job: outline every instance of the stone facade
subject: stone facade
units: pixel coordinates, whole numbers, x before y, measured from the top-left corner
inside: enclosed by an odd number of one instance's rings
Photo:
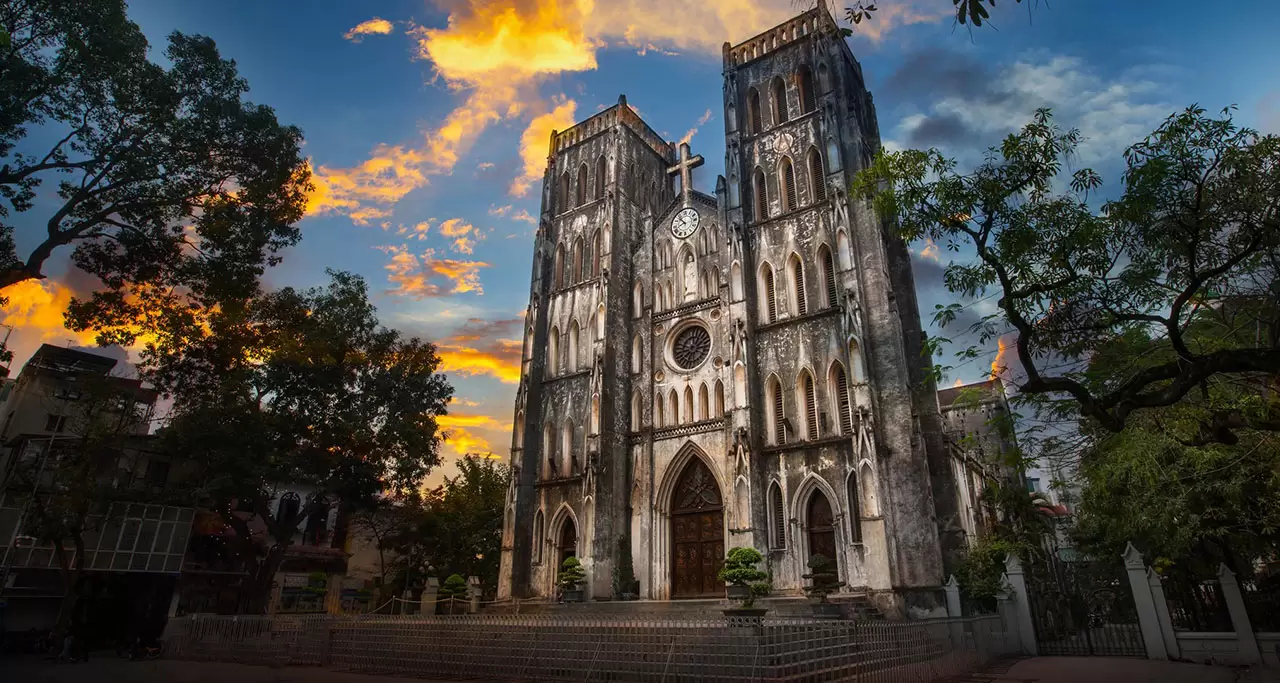
[[[587,569],[587,596],[598,599],[629,591],[615,579],[628,545],[640,596],[654,600],[723,594],[715,573],[727,547],[754,546],[766,555],[775,593],[799,593],[810,556],[820,552],[836,563],[847,590],[870,593],[887,612],[924,616],[940,611],[945,551],[963,546],[963,536],[939,530],[955,527],[956,489],[943,444],[936,394],[928,374],[907,246],[846,188],[880,145],[874,108],[857,64],[829,14],[819,8],[724,52],[726,167],[713,196],[693,190],[688,178],[701,158],[662,140],[620,99],[619,104],[551,137],[526,323],[522,382],[517,394],[499,596],[554,595],[558,562],[574,553]]]

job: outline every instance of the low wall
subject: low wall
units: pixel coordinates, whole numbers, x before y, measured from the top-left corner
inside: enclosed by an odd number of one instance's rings
[[[404,617],[364,615],[353,617],[325,616],[303,617],[184,617],[171,620],[165,635],[165,655],[172,658],[279,665],[313,665],[353,671],[431,677],[513,677],[523,680],[695,681],[810,681],[923,682],[969,672],[1018,649],[1017,635],[1006,633],[998,616],[907,622],[864,621],[858,622],[792,618],[759,619],[608,619],[581,617],[509,616]]]

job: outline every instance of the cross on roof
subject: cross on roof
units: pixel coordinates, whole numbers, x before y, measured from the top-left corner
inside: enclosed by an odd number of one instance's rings
[[[680,174],[683,204],[687,206],[690,202],[690,195],[692,188],[692,179],[691,175],[692,169],[704,164],[704,158],[700,155],[690,156],[690,148],[688,143],[681,143],[679,147],[679,157],[677,163],[666,170],[669,175]]]

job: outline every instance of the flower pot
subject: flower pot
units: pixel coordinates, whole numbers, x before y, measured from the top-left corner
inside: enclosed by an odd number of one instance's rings
[[[825,602],[821,602],[812,604],[813,613],[816,618],[831,619],[838,619],[843,618],[843,613],[840,604]]]
[[[583,602],[583,595],[584,591],[580,588],[576,588],[574,589],[568,589],[563,592],[563,598],[565,602]]]
[[[751,598],[751,587],[744,585],[728,584],[726,587],[726,595],[728,599],[733,600],[745,601]]]

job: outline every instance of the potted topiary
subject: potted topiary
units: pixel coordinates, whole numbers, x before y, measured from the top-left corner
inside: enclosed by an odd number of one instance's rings
[[[815,617],[822,618],[839,618],[843,616],[840,606],[829,602],[827,597],[845,584],[838,580],[837,570],[828,558],[820,554],[814,554],[807,563],[811,573],[805,574],[802,578],[810,580],[810,585],[804,588],[809,597],[817,600],[812,604]]]
[[[754,609],[753,583],[769,578],[766,573],[755,567],[764,557],[752,547],[734,547],[728,551],[724,564],[717,577],[726,582],[726,595],[728,599],[739,601],[741,607],[724,610],[725,614],[731,616],[763,616],[768,609]]]
[[[568,602],[583,602],[583,591],[580,587],[581,582],[585,579],[585,573],[578,558],[573,555],[564,560],[558,577],[558,581],[562,589],[563,601]]]
[[[459,602],[465,602],[468,596],[469,590],[465,579],[460,574],[452,574],[445,580],[444,584],[439,587],[438,593],[441,599],[448,599],[448,614],[454,614],[455,604]]]

